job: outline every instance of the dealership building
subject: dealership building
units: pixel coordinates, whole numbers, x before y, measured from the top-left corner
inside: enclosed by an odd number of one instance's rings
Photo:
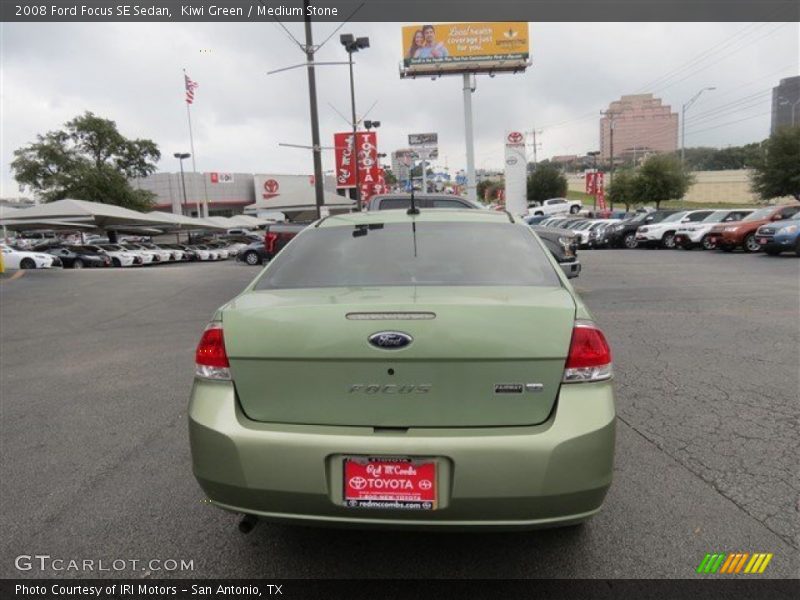
[[[131,183],[134,188],[149,191],[155,194],[155,209],[190,216],[202,215],[204,203],[208,203],[208,216],[231,216],[239,214],[267,217],[271,217],[278,213],[291,213],[296,216],[300,213],[316,212],[314,177],[310,175],[227,173],[214,172],[200,173],[184,172],[183,176],[179,173],[158,173],[142,178],[132,179]],[[336,193],[335,178],[326,176],[323,183],[325,204],[334,212],[350,209],[352,201]]]

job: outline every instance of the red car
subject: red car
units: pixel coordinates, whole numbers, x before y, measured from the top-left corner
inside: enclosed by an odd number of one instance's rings
[[[724,251],[731,252],[741,246],[745,252],[758,252],[761,248],[756,238],[756,232],[759,227],[770,222],[788,219],[800,210],[800,204],[796,205],[790,205],[767,207],[757,210],[737,223],[726,223],[715,226],[708,235],[711,242]]]

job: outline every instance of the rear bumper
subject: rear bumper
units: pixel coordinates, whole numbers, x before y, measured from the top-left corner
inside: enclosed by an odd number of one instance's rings
[[[611,382],[563,385],[556,409],[546,422],[538,426],[448,429],[410,429],[404,432],[376,432],[372,427],[353,427],[267,424],[250,421],[240,412],[232,384],[195,380],[189,410],[189,428],[194,474],[213,504],[231,511],[253,514],[272,520],[327,525],[447,529],[456,528],[516,529],[565,525],[585,520],[599,511],[612,479],[615,432],[615,413]],[[343,457],[348,455],[367,456],[406,456],[436,460],[439,509],[431,511],[408,511],[385,509],[353,509],[343,506]]]

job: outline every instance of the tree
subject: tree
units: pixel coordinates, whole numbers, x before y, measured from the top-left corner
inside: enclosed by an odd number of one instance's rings
[[[658,209],[662,201],[682,198],[694,180],[693,176],[685,170],[679,158],[671,155],[659,154],[649,157],[639,170],[633,181],[632,188],[635,196],[641,203],[654,202]]]
[[[800,127],[790,127],[781,129],[764,142],[762,154],[754,165],[754,171],[751,176],[751,184],[752,190],[765,200],[786,196],[791,196],[800,202]]]
[[[534,171],[527,179],[527,200],[540,202],[547,199],[566,196],[568,185],[566,177],[554,165],[539,163]]]
[[[64,129],[37,136],[37,141],[15,150],[11,168],[18,183],[24,188],[28,188],[46,202],[67,198],[72,198],[116,205],[138,210],[146,209],[152,206],[154,193],[135,189],[129,183],[130,178],[147,176],[157,170],[154,162],[160,160],[160,153],[154,141],[143,139],[128,139],[119,133],[115,122],[87,112],[65,123]]]
[[[607,194],[611,204],[624,204],[626,211],[630,210],[631,206],[638,204],[640,200],[636,194],[636,175],[631,169],[621,169],[615,172],[613,181],[609,187]]]

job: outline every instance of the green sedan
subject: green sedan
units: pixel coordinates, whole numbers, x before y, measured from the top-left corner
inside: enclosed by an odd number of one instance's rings
[[[418,215],[399,210],[332,216],[312,224],[287,245],[242,293],[219,309],[204,332],[196,352],[196,371],[189,409],[189,430],[194,474],[213,505],[244,515],[240,528],[248,531],[258,518],[306,524],[444,529],[516,529],[581,523],[599,512],[612,479],[615,430],[611,351],[604,336],[547,249],[529,227],[502,212],[423,209]]]

